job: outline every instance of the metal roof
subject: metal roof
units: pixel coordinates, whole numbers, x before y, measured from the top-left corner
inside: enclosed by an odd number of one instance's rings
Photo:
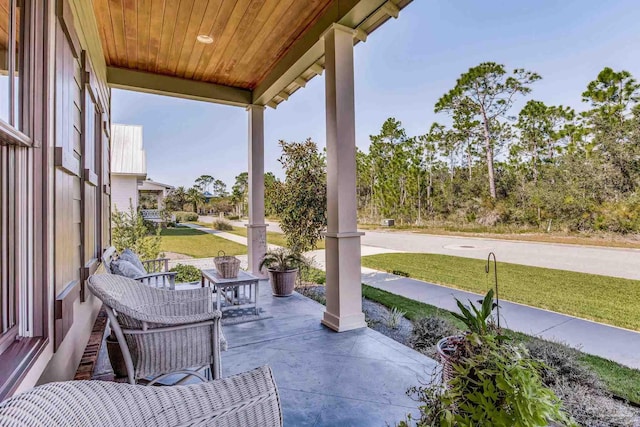
[[[111,124],[111,174],[146,176],[147,172],[146,163],[146,155],[143,146],[143,126],[135,125]]]
[[[147,179],[141,183],[138,187],[138,190],[146,191],[147,190],[153,191],[154,190],[159,190],[166,189],[171,190],[175,188],[174,186],[169,185],[154,181],[150,179]]]

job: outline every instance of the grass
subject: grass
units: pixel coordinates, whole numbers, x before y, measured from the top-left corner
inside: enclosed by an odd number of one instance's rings
[[[512,301],[634,330],[640,331],[640,281],[505,263],[498,263],[498,273],[501,298]],[[363,257],[362,264],[367,267],[390,272],[399,270],[417,279],[477,293],[484,294],[492,285],[493,275],[485,275],[484,270],[486,261],[452,256],[429,254],[386,254]]]
[[[600,357],[581,353],[581,361],[597,373],[611,393],[635,403],[640,403],[640,370],[625,367],[614,362]],[[464,329],[464,325],[448,311],[420,302],[365,285],[363,285],[363,294],[366,298],[379,303],[390,309],[394,307],[406,313],[405,317],[413,321],[428,316],[435,316],[444,318],[450,321],[459,328]],[[509,331],[508,335],[519,340],[539,339],[523,334]]]
[[[284,234],[276,232],[271,231],[267,231],[267,243],[283,247],[287,247],[286,239]],[[247,236],[247,227],[236,227],[234,226],[232,231],[228,231],[230,233],[245,237]],[[324,240],[317,241],[317,249],[325,249],[325,244]]]
[[[171,228],[163,229],[161,233],[161,251],[178,253],[197,258],[210,257],[217,256],[220,250],[224,251],[226,255],[235,255],[246,254],[247,250],[246,246],[194,229],[183,227]]]

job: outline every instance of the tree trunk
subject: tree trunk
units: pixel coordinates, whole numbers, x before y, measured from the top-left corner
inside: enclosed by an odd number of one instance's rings
[[[469,138],[467,145],[467,158],[468,176],[468,180],[471,181],[472,177],[472,165],[471,148],[470,150],[471,144],[471,139]]]
[[[494,160],[489,129],[489,125],[486,113],[483,108],[482,115],[483,113],[484,124],[485,150],[486,154],[487,166],[488,170],[489,188],[491,198],[495,200],[497,196],[495,184],[494,169]]]

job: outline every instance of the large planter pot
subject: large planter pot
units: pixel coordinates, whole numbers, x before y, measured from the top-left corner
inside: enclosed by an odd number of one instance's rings
[[[455,371],[453,367],[453,356],[464,337],[458,335],[456,336],[450,336],[442,338],[436,345],[438,355],[443,367],[442,376],[442,380],[445,385],[455,377]]]
[[[118,341],[116,337],[112,335],[108,335],[106,341],[107,349],[109,360],[113,370],[116,377],[127,377],[127,371],[126,366],[122,352]]]
[[[273,295],[279,297],[287,297],[292,295],[295,285],[298,270],[298,268],[285,271],[280,271],[272,269],[268,269]]]

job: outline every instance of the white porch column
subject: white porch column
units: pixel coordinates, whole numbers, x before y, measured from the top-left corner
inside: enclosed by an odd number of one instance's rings
[[[248,169],[249,191],[249,218],[247,238],[248,242],[248,263],[249,269],[254,276],[265,277],[258,267],[267,250],[264,199],[264,106],[256,105],[251,105],[247,107],[249,121],[248,132]]]
[[[353,39],[355,30],[334,23],[323,35],[325,47],[325,64],[327,170],[327,194],[328,224],[326,236],[326,308],[322,323],[333,330],[341,332],[366,326],[362,306],[360,244],[360,237],[363,233],[357,231],[355,121],[354,90]]]

